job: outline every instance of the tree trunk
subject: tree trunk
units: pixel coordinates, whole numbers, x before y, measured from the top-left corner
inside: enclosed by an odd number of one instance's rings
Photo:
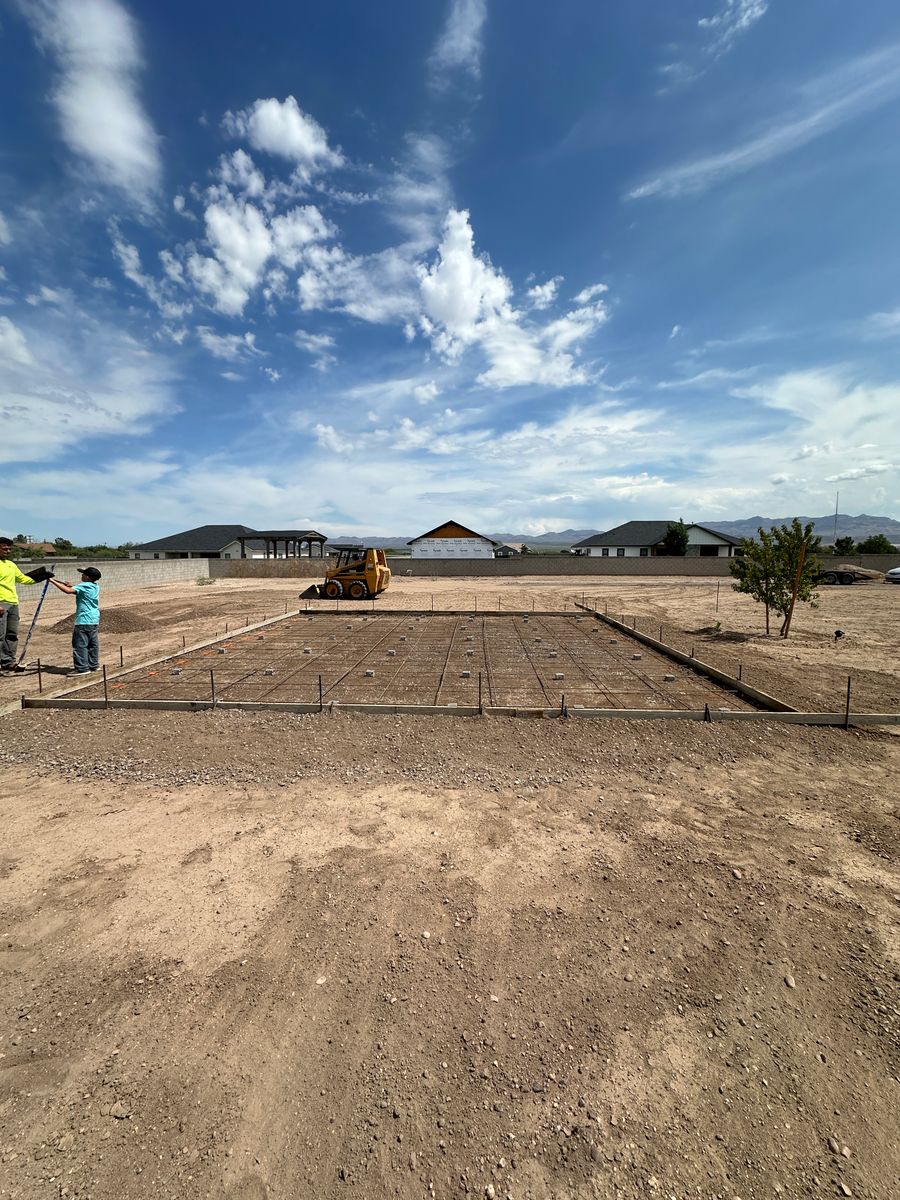
[[[806,543],[804,542],[801,546],[798,565],[794,581],[789,608],[784,620],[781,630],[781,637],[787,638],[789,631],[796,600],[799,589],[801,577],[806,554]]]

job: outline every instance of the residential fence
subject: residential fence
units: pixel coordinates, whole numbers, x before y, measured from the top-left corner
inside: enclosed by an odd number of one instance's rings
[[[652,578],[665,576],[728,578],[731,559],[696,557],[599,558],[561,554],[557,555],[528,555],[505,559],[448,559],[422,560],[405,557],[388,557],[388,563],[395,575],[422,578],[602,577],[606,576]],[[201,579],[322,579],[328,559],[170,559],[148,560],[119,559],[107,560],[76,559],[48,559],[20,563],[25,570],[41,565],[53,568],[59,577],[78,581],[76,566],[96,565],[101,571],[103,591],[152,586]],[[840,558],[822,557],[823,566],[845,562],[883,571],[900,566],[900,554],[851,556]],[[31,599],[32,589],[24,587],[19,595]]]

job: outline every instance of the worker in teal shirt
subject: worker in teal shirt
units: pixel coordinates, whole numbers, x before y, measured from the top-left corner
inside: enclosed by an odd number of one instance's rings
[[[74,586],[67,581],[49,580],[57,589],[76,598],[76,607],[72,641],[74,666],[72,674],[89,673],[99,669],[99,623],[100,619],[98,582],[102,573],[96,568],[90,567],[80,570],[82,582]]]
[[[17,662],[19,617],[19,603],[16,584],[32,585],[36,582],[34,578],[23,573],[9,558],[14,543],[7,537],[0,537],[0,670],[16,673],[23,673],[26,669]]]

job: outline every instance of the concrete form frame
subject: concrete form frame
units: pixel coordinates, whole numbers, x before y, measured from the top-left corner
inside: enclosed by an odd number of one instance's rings
[[[527,717],[538,718],[596,718],[644,720],[739,721],[837,726],[900,725],[900,713],[850,713],[849,700],[844,712],[802,712],[738,679],[582,603],[574,606],[607,625],[738,694],[759,707],[755,712],[705,708],[696,710],[599,708],[567,704],[563,693],[558,707],[517,707],[489,705],[425,705],[394,703],[367,704],[327,701],[317,703],[230,701],[215,698],[190,700],[110,699],[106,684],[135,671],[164,663],[176,656],[170,654],[135,665],[108,677],[104,668],[104,698],[86,698],[77,694],[97,685],[97,679],[48,697],[21,696],[21,708],[63,708],[88,710],[137,709],[192,712],[214,710],[313,713],[340,713]],[[477,616],[458,610],[422,610],[381,610],[381,616]],[[244,633],[266,628],[305,612],[301,609],[241,628]],[[228,639],[226,634],[183,649],[180,654],[205,649]],[[534,612],[504,612],[504,616],[532,616]],[[539,616],[567,616],[571,613],[545,612]],[[337,605],[334,612],[348,612]]]

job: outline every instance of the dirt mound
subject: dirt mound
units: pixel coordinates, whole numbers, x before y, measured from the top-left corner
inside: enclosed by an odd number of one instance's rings
[[[156,621],[146,615],[141,609],[123,608],[110,609],[102,611],[100,624],[102,633],[117,633],[140,632],[152,630],[158,627]],[[50,632],[65,633],[71,633],[74,625],[74,613],[50,626]]]
[[[744,632],[727,630],[712,625],[699,628],[690,632],[696,635],[701,635],[711,639],[730,642],[746,642],[750,636]]]

